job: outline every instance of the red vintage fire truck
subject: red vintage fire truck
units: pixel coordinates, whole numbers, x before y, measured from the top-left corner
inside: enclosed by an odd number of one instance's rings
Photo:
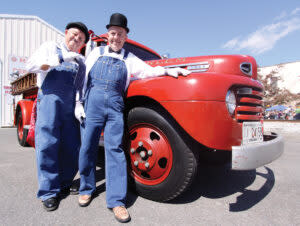
[[[167,68],[180,67],[190,70],[192,73],[186,77],[181,76],[177,78],[165,76],[132,81],[127,91],[125,116],[126,116],[125,150],[128,161],[128,173],[138,194],[149,199],[159,201],[165,201],[173,199],[185,191],[190,185],[196,174],[199,162],[203,158],[225,162],[229,161],[233,170],[251,170],[269,163],[278,158],[283,152],[283,138],[275,133],[263,134],[262,112],[263,108],[263,96],[264,88],[261,82],[257,80],[257,65],[254,57],[243,55],[224,55],[188,57],[165,59],[151,49],[132,40],[128,39],[123,47],[128,50],[152,66],[160,65]],[[12,91],[14,95],[23,94],[23,99],[17,103],[15,111],[15,123],[17,127],[17,134],[20,145],[25,146],[33,103],[37,95],[36,74],[26,74],[12,83]],[[98,47],[107,44],[106,35],[92,37]],[[85,46],[80,52],[85,54]]]

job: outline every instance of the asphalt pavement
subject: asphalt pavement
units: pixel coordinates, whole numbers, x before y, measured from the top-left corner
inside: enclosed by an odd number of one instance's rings
[[[128,225],[266,225],[300,225],[300,131],[291,133],[286,132],[282,134],[285,139],[285,150],[283,155],[274,162],[264,167],[249,171],[231,171],[228,166],[201,165],[195,182],[189,190],[182,196],[168,203],[160,203],[141,198],[130,191],[128,195],[128,205],[132,220]],[[37,178],[34,149],[30,147],[22,147],[18,144],[15,128],[0,128],[0,195],[0,225],[120,225],[106,207],[105,200],[105,182],[102,162],[97,165],[97,196],[87,208],[78,207],[77,196],[67,196],[61,201],[58,210],[51,212],[46,212],[42,207],[42,203],[36,198]]]

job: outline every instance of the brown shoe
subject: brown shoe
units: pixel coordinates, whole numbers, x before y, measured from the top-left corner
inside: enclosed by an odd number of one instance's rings
[[[79,206],[84,207],[88,206],[90,203],[92,199],[92,196],[90,195],[79,195],[79,199],[78,200]]]
[[[131,218],[127,209],[123,206],[119,206],[112,208],[112,210],[117,221],[122,222],[120,223],[125,223],[130,221],[131,219]]]

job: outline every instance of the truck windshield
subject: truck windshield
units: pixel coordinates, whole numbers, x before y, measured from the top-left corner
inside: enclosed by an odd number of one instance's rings
[[[161,59],[160,57],[144,49],[140,48],[137,46],[133,45],[129,43],[125,43],[123,48],[127,50],[135,55],[144,61],[154,60],[158,60]]]

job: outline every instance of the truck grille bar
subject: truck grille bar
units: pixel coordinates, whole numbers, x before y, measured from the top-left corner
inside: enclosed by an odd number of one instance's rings
[[[263,105],[263,99],[262,101],[263,94],[263,90],[259,88],[255,87],[239,87],[236,89],[237,101],[237,106],[235,114],[237,120],[241,123],[245,121],[259,121],[262,119]]]

